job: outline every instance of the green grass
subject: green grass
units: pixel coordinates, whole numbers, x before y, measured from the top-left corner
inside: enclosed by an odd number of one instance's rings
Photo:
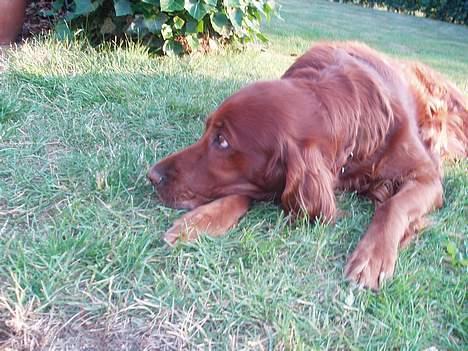
[[[442,72],[468,93],[468,28],[424,19],[327,2],[283,0],[282,21],[275,20],[266,28],[272,43],[266,50],[251,48],[241,53],[223,52],[179,59],[149,57],[141,48],[96,51],[79,44],[65,45],[49,40],[28,43],[9,55],[6,71],[0,74],[0,349],[132,350],[197,349],[233,350],[386,349],[421,350],[434,346],[439,349],[466,350],[468,342],[467,269],[448,257],[447,242],[454,242],[460,257],[467,257],[467,217],[468,181],[466,160],[446,167],[445,207],[432,215],[433,225],[400,255],[395,276],[379,294],[355,289],[342,280],[343,263],[369,222],[373,211],[370,203],[351,194],[339,195],[340,206],[350,214],[333,226],[317,226],[303,221],[287,224],[280,209],[270,204],[257,204],[228,236],[218,239],[207,238],[169,250],[160,237],[180,212],[159,205],[144,177],[149,165],[162,157],[193,142],[202,133],[205,116],[234,91],[254,80],[277,77],[316,40],[358,39],[396,57],[420,59]]]

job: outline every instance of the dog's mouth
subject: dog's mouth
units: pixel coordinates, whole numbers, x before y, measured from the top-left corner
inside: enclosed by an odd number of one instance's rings
[[[190,190],[185,190],[176,192],[175,194],[159,189],[156,186],[154,187],[157,199],[164,205],[171,208],[183,210],[192,210],[200,206],[215,200],[211,198],[198,194],[197,194]]]

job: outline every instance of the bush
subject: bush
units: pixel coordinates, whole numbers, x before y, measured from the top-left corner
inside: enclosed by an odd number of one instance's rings
[[[55,0],[49,15],[57,18],[56,31],[59,37],[69,37],[81,32],[94,44],[98,44],[104,41],[127,37],[139,40],[149,46],[152,51],[161,52],[171,55],[200,50],[206,51],[217,42],[223,43],[233,41],[244,43],[250,41],[259,40],[264,42],[268,39],[261,33],[260,26],[263,18],[269,20],[275,11],[275,0],[269,0],[89,0]]]
[[[443,20],[448,22],[464,24],[468,24],[468,1],[464,0],[418,0],[422,3],[421,10],[426,16],[431,18]]]
[[[421,12],[427,17],[453,23],[468,24],[468,1],[464,0],[333,0],[337,2],[350,2],[368,7],[383,6],[392,11],[413,14],[417,12]]]

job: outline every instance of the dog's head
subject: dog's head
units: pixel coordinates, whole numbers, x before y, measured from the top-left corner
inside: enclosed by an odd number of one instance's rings
[[[302,209],[314,216],[321,213],[328,217],[332,216],[334,211],[333,194],[330,194],[331,182],[319,145],[329,133],[319,102],[296,82],[284,80],[255,83],[241,90],[227,99],[207,118],[205,132],[199,141],[185,149],[169,156],[156,164],[149,170],[148,177],[155,188],[162,202],[171,207],[191,209],[226,195],[241,194],[257,200],[280,199],[285,209],[295,213]]]

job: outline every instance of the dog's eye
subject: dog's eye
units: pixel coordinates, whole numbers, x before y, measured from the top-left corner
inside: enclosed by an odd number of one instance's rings
[[[228,142],[222,135],[217,135],[215,139],[215,143],[222,149],[227,149],[229,147],[229,143]]]

